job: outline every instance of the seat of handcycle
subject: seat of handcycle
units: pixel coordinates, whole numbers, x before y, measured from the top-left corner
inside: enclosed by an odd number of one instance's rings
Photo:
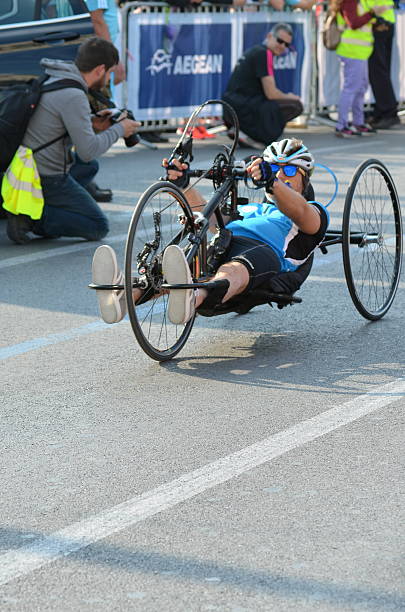
[[[197,309],[197,313],[203,316],[208,317],[216,316],[233,312],[240,314],[247,314],[253,307],[268,303],[271,307],[275,303],[280,310],[288,305],[302,302],[301,298],[295,296],[295,292],[300,288],[302,284],[308,276],[312,267],[313,259],[313,253],[305,262],[294,271],[282,272],[274,275],[268,284],[259,287],[226,302],[218,305],[213,308],[204,308],[204,303]]]

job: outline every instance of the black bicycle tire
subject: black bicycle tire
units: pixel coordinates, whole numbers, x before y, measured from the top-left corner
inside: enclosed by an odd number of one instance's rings
[[[343,263],[347,286],[352,300],[355,307],[364,318],[374,321],[382,318],[388,311],[393,303],[400,279],[402,256],[402,224],[400,204],[395,184],[390,173],[384,164],[380,161],[376,159],[368,159],[357,167],[351,179],[345,200],[342,224],[342,241]],[[353,275],[350,252],[350,218],[353,200],[357,186],[361,178],[369,168],[374,168],[381,174],[385,182],[391,198],[395,227],[396,242],[395,245],[395,260],[389,293],[381,306],[377,310],[372,310],[363,303],[356,288],[356,284]]]
[[[132,289],[133,277],[132,279],[133,246],[137,228],[142,212],[153,195],[156,195],[160,190],[166,193],[173,193],[180,204],[184,212],[191,227],[193,226],[193,216],[190,208],[181,190],[171,183],[167,181],[158,181],[150,186],[140,197],[138,201],[132,216],[128,232],[125,253],[125,287],[129,318],[135,336],[140,346],[145,353],[154,360],[163,362],[172,359],[184,346],[189,336],[194,323],[194,315],[189,321],[173,346],[165,350],[159,350],[152,345],[145,336],[139,323],[132,297]]]

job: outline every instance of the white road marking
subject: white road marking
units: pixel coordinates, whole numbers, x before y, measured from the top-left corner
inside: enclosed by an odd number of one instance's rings
[[[390,383],[373,389],[368,393],[357,397],[241,450],[186,474],[177,479],[137,496],[88,518],[73,524],[16,550],[11,550],[0,556],[0,584],[4,584],[69,555],[113,534],[132,527],[136,524],[208,490],[226,482],[290,451],[314,440],[377,410],[385,407],[405,396],[405,379],[396,379]]]
[[[313,282],[317,282],[336,283],[343,284],[347,285],[345,277],[335,277],[317,276],[312,274],[306,279],[305,283],[312,281]],[[370,285],[375,286],[375,283],[372,281],[362,280],[364,286]],[[405,282],[400,281],[398,284],[398,289],[405,288]],[[390,287],[392,283],[386,282],[385,285],[386,287]],[[379,282],[378,287],[383,286]]]
[[[52,257],[60,256],[81,251],[90,249],[94,250],[100,245],[96,242],[82,242],[84,243],[75,244],[63,247],[57,247],[50,249],[48,249],[38,252],[6,259],[0,262],[0,269],[11,267],[16,265],[27,264]],[[126,241],[127,233],[113,236],[106,237],[105,244],[114,244],[118,242]]]
[[[311,150],[316,156],[320,153],[336,153],[338,156],[342,150],[347,149],[362,148],[366,148],[366,145],[371,144],[374,150],[376,146],[385,142],[382,140],[378,140],[363,138],[358,139],[362,141],[353,143],[352,141],[344,145],[338,145],[337,142],[335,146],[327,147],[316,149]]]

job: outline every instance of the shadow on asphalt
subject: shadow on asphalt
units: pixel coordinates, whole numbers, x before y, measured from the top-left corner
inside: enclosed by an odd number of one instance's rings
[[[400,594],[377,589],[370,589],[323,580],[317,580],[310,577],[298,577],[217,563],[197,558],[178,556],[146,551],[134,551],[103,543],[96,543],[62,558],[76,565],[88,564],[119,569],[127,573],[134,573],[154,576],[158,575],[167,580],[184,580],[195,583],[203,583],[206,589],[209,583],[211,588],[221,589],[226,585],[248,593],[280,597],[316,603],[316,608],[322,601],[336,606],[364,607],[368,610],[398,611],[405,609],[405,597]],[[0,536],[10,549],[19,550],[22,538],[26,547],[34,546],[41,541],[43,535],[32,531],[26,532],[8,529],[0,529]],[[50,556],[59,548],[68,549],[82,543],[48,536],[42,555],[48,547]],[[42,592],[42,598],[46,599],[46,593]]]
[[[185,376],[246,386],[298,391],[304,393],[349,395],[372,391],[373,386],[378,387],[392,380],[405,375],[405,349],[399,345],[390,349],[390,363],[382,362],[382,353],[386,358],[388,339],[396,326],[395,320],[361,323],[344,335],[338,333],[323,343],[321,333],[315,326],[302,330],[289,331],[272,333],[261,333],[255,337],[245,334],[205,345],[205,355],[177,357],[171,361],[159,364],[165,370]]]

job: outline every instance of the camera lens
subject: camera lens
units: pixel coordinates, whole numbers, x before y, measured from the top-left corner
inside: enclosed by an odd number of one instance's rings
[[[135,133],[130,136],[124,139],[127,147],[132,147],[139,143],[139,136]]]
[[[139,136],[135,133],[130,136],[124,139],[127,147],[132,147],[139,143]],[[126,111],[128,119],[135,120],[135,118],[131,110],[127,109]]]

